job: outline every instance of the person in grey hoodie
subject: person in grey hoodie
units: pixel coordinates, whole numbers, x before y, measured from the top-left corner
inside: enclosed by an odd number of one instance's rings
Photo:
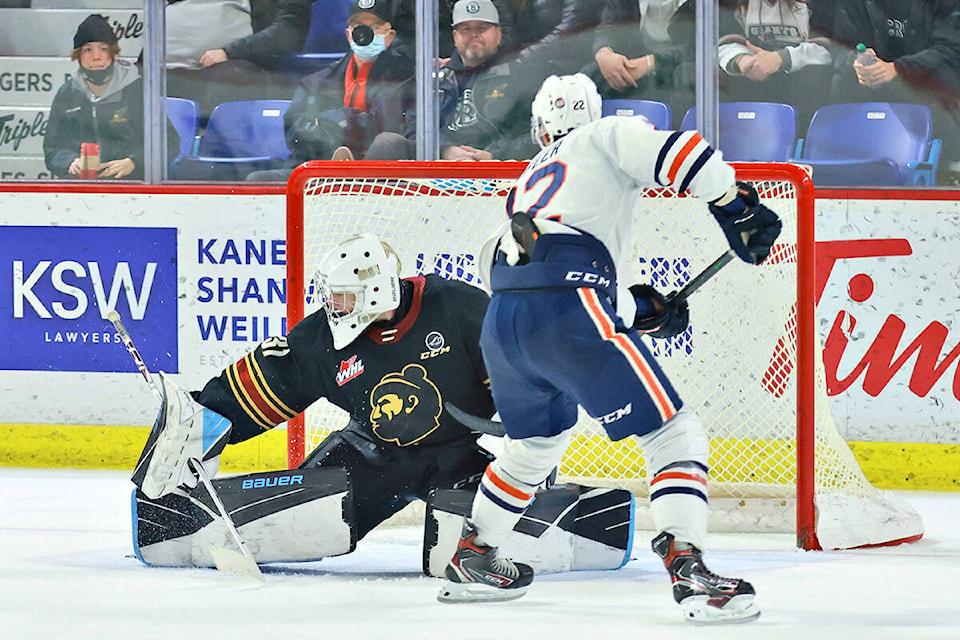
[[[98,143],[100,147],[100,163],[97,174],[100,179],[143,179],[143,88],[139,70],[133,63],[119,59],[118,38],[104,15],[94,14],[87,17],[79,26],[74,39],[71,58],[78,61],[78,68],[63,84],[54,98],[45,132],[43,146],[46,166],[54,176],[61,178],[77,178],[80,173],[80,153],[82,143]]]

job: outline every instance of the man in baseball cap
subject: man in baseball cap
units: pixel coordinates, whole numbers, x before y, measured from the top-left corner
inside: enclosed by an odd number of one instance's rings
[[[483,22],[499,26],[500,22],[498,10],[491,0],[460,0],[454,5],[452,17],[452,25],[454,28],[463,23],[474,21]]]
[[[494,56],[498,51],[501,43],[502,31],[499,25],[499,12],[491,0],[459,0],[454,6],[452,15],[453,37],[455,47],[466,67],[478,67]]]

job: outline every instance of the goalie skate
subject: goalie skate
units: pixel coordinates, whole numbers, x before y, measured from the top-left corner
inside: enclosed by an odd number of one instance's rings
[[[465,521],[457,551],[445,570],[447,581],[438,594],[438,601],[448,603],[485,602],[514,600],[523,596],[533,579],[533,571],[530,566],[500,557],[496,548],[476,543],[477,531],[469,521]]]
[[[189,487],[196,486],[198,477],[187,467],[187,461],[192,458],[201,461],[208,475],[214,475],[218,465],[217,457],[227,443],[231,425],[227,419],[197,403],[188,393],[181,390],[161,371],[162,400],[159,414],[132,476],[132,480],[148,497],[155,499],[175,490],[182,485]]]
[[[701,551],[691,544],[675,540],[672,534],[663,532],[651,541],[654,552],[662,558],[672,580],[674,598],[680,605],[684,618],[689,622],[700,625],[742,623],[750,622],[759,617],[760,611],[755,601],[755,592],[751,584],[741,579],[725,578],[712,573],[703,563]]]

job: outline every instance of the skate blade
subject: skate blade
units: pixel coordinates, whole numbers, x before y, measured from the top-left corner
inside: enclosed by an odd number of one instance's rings
[[[220,571],[234,574],[251,578],[265,584],[265,578],[255,561],[241,553],[221,547],[211,547],[210,552],[213,558],[216,568]]]
[[[437,597],[438,601],[446,603],[496,602],[514,600],[523,596],[527,590],[526,586],[513,589],[503,589],[479,583],[460,583],[448,581],[440,590]]]
[[[752,622],[757,619],[761,612],[752,594],[743,594],[734,597],[721,606],[711,604],[709,596],[692,596],[682,600],[681,607],[684,617],[690,624],[699,625],[741,624]]]

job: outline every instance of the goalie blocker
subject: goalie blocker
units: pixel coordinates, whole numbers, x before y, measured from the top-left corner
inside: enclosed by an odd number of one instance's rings
[[[301,468],[293,470],[252,474],[212,480],[222,500],[257,563],[310,561],[354,551],[357,541],[354,506],[348,473],[340,468]],[[634,525],[634,496],[626,490],[568,485],[541,491],[509,537],[504,548],[541,572],[618,569],[630,559]],[[134,543],[137,558],[149,566],[214,567],[211,550],[228,544],[228,533],[217,519],[216,510],[207,491],[195,487],[182,495],[178,492],[151,499],[137,489],[132,498]],[[426,510],[422,569],[425,574],[440,577],[459,540],[464,515],[469,513],[473,492],[465,490],[439,490],[432,493]]]

